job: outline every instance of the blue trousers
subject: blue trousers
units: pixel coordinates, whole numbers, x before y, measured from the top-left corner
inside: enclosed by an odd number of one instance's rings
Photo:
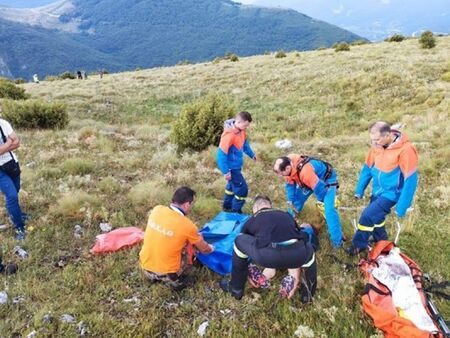
[[[385,227],[385,217],[389,214],[391,209],[395,204],[397,203],[383,197],[372,196],[370,203],[363,211],[359,220],[358,229],[353,237],[352,242],[355,247],[359,249],[364,249],[368,247],[370,235],[374,237],[375,242],[389,239]]]
[[[0,189],[5,197],[6,208],[8,212],[12,222],[14,225],[16,230],[20,231],[24,231],[25,226],[22,211],[19,202],[18,194],[20,189],[20,175],[13,179],[2,171],[0,169]]]
[[[343,240],[343,233],[340,218],[337,210],[335,204],[337,190],[335,186],[328,187],[325,195],[322,201],[324,204],[325,211],[324,214],[329,236],[332,243],[333,247],[341,247]],[[296,189],[295,196],[293,203],[297,210],[300,211],[303,209],[304,204],[313,192],[311,189],[308,189],[300,187]],[[336,183],[336,176],[334,175],[325,183]]]
[[[237,170],[231,170],[231,180],[228,181],[225,188],[225,192],[223,204],[223,209],[231,209],[232,212],[242,212],[242,207],[244,206],[246,198],[248,195],[248,186],[241,172],[238,168]]]

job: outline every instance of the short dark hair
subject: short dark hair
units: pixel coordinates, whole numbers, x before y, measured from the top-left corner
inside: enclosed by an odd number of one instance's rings
[[[369,131],[369,132],[373,133],[372,132],[378,131],[380,134],[385,135],[391,132],[391,126],[389,123],[382,121],[377,121],[370,126]]]
[[[265,195],[258,195],[254,198],[253,203],[256,204],[261,202],[265,202],[270,204],[271,206],[272,204],[272,203],[269,197]]]
[[[238,117],[242,119],[244,121],[252,122],[252,117],[250,113],[246,111],[242,111],[238,113],[237,116]]]
[[[281,157],[280,157],[276,160],[281,160],[281,162],[278,167],[279,172],[280,171],[284,171],[285,170],[287,166],[291,165],[291,161],[290,161],[289,157],[285,156]]]
[[[189,187],[185,186],[180,187],[176,189],[176,190],[173,195],[172,199],[172,203],[181,204],[183,204],[187,202],[191,202],[193,201],[196,194],[196,192]]]

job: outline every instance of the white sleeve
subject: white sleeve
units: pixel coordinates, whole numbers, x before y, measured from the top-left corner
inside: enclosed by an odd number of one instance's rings
[[[5,134],[5,137],[8,137],[13,131],[11,124],[7,121],[2,119],[0,119],[0,125],[2,129],[4,134]]]

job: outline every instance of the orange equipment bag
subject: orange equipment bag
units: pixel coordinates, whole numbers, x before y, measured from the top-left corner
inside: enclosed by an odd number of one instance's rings
[[[405,318],[401,317],[394,304],[391,292],[385,285],[380,282],[372,275],[371,271],[379,265],[376,260],[379,256],[386,255],[396,246],[393,242],[387,241],[379,241],[369,253],[368,258],[360,261],[358,265],[360,269],[364,274],[367,281],[362,298],[362,303],[364,311],[373,319],[375,326],[384,332],[386,338],[425,338],[436,337],[440,338],[445,337],[441,332],[435,333],[422,330],[416,327],[413,322]],[[409,267],[416,287],[419,292],[422,303],[424,307],[438,329],[439,327],[430,312],[427,305],[427,296],[423,289],[422,271],[418,265],[412,259],[400,252],[400,256]]]

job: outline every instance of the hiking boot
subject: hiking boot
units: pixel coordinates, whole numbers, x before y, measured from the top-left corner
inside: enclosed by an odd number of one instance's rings
[[[250,264],[248,268],[248,280],[251,285],[256,288],[261,288],[265,289],[269,288],[270,284],[266,277],[259,269],[256,265],[252,264]]]
[[[15,232],[15,238],[17,241],[21,241],[25,240],[26,237],[26,233],[24,229],[17,229]]]
[[[232,209],[227,207],[223,207],[222,210],[225,212],[232,212]]]
[[[223,280],[219,281],[219,286],[222,290],[231,294],[235,299],[239,300],[243,297],[244,291],[245,290],[237,290],[232,288],[229,281],[225,279],[221,279]]]
[[[355,246],[353,244],[349,246],[345,251],[349,256],[355,256],[365,251],[367,249],[365,248],[359,248]]]
[[[281,283],[279,293],[281,298],[288,298],[292,297],[293,293],[294,291],[295,293],[295,287],[296,281],[294,277],[290,275],[286,275],[281,281]]]
[[[186,274],[187,275],[182,275],[175,281],[171,283],[171,287],[173,291],[179,292],[187,288],[188,288],[192,287],[195,283],[196,282],[196,278],[194,276]]]
[[[303,286],[300,293],[300,299],[302,304],[307,304],[312,303],[312,297],[311,293],[307,288]]]
[[[6,275],[11,275],[16,273],[18,269],[17,265],[13,263],[9,263],[11,264],[5,264],[7,265],[0,264],[0,273],[4,273]]]

